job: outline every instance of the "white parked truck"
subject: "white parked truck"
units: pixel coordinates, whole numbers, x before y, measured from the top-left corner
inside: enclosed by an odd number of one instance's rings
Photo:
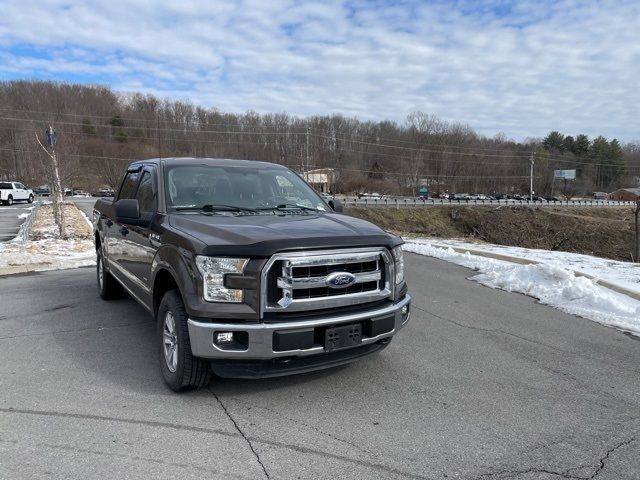
[[[25,201],[29,203],[32,203],[34,199],[34,195],[33,190],[29,189],[19,182],[10,182],[0,181],[0,202],[5,205],[11,205],[17,201]]]

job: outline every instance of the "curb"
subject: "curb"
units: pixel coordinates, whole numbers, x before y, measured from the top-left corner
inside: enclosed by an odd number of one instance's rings
[[[439,248],[446,249],[450,248],[458,253],[464,254],[468,252],[469,254],[523,265],[536,265],[544,263],[519,257],[516,257],[490,252],[448,246],[431,243],[432,246]],[[608,289],[627,296],[633,299],[640,301],[640,292],[635,291],[612,283],[608,281],[583,272],[571,270],[576,277],[584,277],[592,281],[596,284],[604,287]]]
[[[51,263],[32,263],[34,264],[18,265],[13,265],[4,267],[0,267],[0,277],[18,274],[30,273],[40,271],[50,270]]]

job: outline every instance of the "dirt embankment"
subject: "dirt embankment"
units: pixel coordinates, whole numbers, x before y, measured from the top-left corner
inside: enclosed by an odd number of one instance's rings
[[[387,230],[406,235],[416,235],[443,238],[464,238],[504,245],[574,252],[631,262],[634,242],[634,217],[632,209],[612,208],[547,208],[494,206],[490,207],[422,207],[397,209],[380,207],[376,208],[348,208],[346,214],[372,221]]]

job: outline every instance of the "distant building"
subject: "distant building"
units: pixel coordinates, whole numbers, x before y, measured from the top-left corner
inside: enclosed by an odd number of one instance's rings
[[[623,201],[636,201],[640,200],[640,187],[638,188],[622,188],[608,194],[607,198],[610,200]]]
[[[313,188],[320,192],[326,193],[330,193],[333,186],[338,177],[338,173],[333,168],[323,168],[308,171],[303,173],[302,176]]]

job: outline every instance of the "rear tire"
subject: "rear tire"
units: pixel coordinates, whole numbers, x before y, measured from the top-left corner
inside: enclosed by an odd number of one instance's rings
[[[178,290],[169,290],[164,296],[159,307],[157,317],[157,338],[161,369],[164,381],[173,391],[178,392],[203,387],[209,384],[212,376],[212,372],[209,362],[205,360],[192,355],[188,329],[188,317],[181,297]]]
[[[5,202],[6,205],[11,206],[13,205],[13,196],[12,198],[11,194]]]
[[[97,276],[97,281],[100,297],[104,300],[110,300],[118,298],[122,295],[122,287],[117,281],[104,267],[103,256],[101,248],[97,250],[96,272]]]

